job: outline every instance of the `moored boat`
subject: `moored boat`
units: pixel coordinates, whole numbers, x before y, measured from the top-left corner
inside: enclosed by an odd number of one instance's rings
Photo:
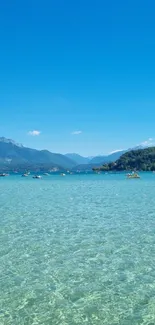
[[[3,173],[1,173],[0,176],[1,177],[9,176],[9,174]]]
[[[127,174],[127,178],[132,179],[139,179],[141,177],[136,173],[135,172],[133,173],[129,174],[131,173]]]

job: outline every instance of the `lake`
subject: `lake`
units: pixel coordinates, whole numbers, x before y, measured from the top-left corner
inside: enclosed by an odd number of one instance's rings
[[[127,180],[124,174],[114,174],[67,175],[63,177],[58,175],[44,176],[41,180],[28,177],[12,176],[0,178],[0,319],[0,325],[81,325],[85,324],[92,325],[155,325],[155,174],[149,173],[141,173],[141,179]]]

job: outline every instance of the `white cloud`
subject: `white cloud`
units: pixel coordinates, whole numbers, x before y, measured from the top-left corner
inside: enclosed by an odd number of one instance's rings
[[[29,130],[28,135],[35,136],[39,136],[41,132],[37,130],[32,130],[34,131],[30,131]]]
[[[83,132],[79,130],[75,131],[74,131],[70,134],[75,135],[79,135]]]
[[[154,139],[152,138],[148,138],[148,139],[144,141],[139,145],[146,146],[153,146],[154,144]]]

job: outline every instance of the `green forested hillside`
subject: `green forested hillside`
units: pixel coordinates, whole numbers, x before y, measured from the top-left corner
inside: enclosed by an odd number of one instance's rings
[[[142,149],[138,150],[134,150],[127,152],[120,157],[115,163],[112,163],[106,164],[99,168],[100,171],[109,170],[123,171],[124,170],[134,170],[151,171],[155,170],[155,147],[151,147],[151,148]]]

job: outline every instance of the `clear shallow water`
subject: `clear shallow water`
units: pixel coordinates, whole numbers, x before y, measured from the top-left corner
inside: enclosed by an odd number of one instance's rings
[[[7,325],[80,325],[84,324],[93,325],[155,325],[155,174],[143,174],[141,180],[126,180],[123,175],[96,175],[68,176],[64,177],[52,176],[39,180],[17,176],[12,176],[0,179],[0,325]]]

